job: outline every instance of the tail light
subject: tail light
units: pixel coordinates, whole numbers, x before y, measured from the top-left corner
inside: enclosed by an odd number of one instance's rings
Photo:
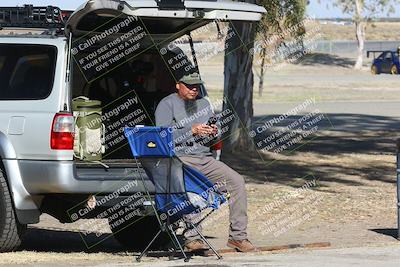
[[[58,150],[73,150],[74,142],[74,117],[70,114],[65,114],[59,113],[54,116],[51,132],[51,149]]]
[[[218,151],[216,150],[222,150],[223,143],[221,142],[223,141],[219,141],[213,145],[211,149],[214,150]]]

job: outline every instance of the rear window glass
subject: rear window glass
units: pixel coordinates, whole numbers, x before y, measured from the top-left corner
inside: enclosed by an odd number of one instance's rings
[[[47,98],[50,94],[53,86],[54,80],[57,52],[57,48],[53,46],[39,45],[27,45],[5,44],[0,44],[0,100],[38,100]]]

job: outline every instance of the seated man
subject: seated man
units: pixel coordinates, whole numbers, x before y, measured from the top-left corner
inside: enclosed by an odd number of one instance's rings
[[[214,115],[209,101],[203,98],[198,98],[200,86],[203,83],[197,73],[182,77],[176,85],[177,92],[166,97],[159,103],[155,114],[157,126],[165,126],[172,127],[173,131],[176,155],[186,164],[197,169],[205,175],[215,184],[224,184],[226,188],[220,188],[221,191],[228,191],[231,197],[229,201],[230,215],[230,226],[228,246],[242,252],[253,252],[258,250],[247,238],[247,225],[248,221],[247,212],[247,197],[244,179],[242,176],[222,162],[216,160],[212,157],[212,153],[207,145],[218,133],[218,129],[215,124],[207,125],[207,123]],[[185,246],[190,251],[202,250],[207,249],[206,244],[195,234],[191,231],[185,232]]]

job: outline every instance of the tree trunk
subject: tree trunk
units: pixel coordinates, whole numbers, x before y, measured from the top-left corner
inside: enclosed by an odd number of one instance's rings
[[[254,44],[256,24],[247,22],[231,22],[231,26],[229,31],[228,36],[235,33],[235,37],[227,39],[227,47],[225,59],[225,69],[224,74],[225,78],[224,89],[224,98],[225,96],[224,110],[229,110],[235,115],[235,119],[231,120],[228,124],[229,128],[224,137],[224,142],[223,151],[228,152],[249,150],[253,148],[253,143],[248,133],[251,127],[253,115],[253,88],[254,84],[253,65],[253,55],[249,52]],[[246,44],[251,44],[246,46],[242,42]]]
[[[266,48],[264,47],[263,46],[261,54],[262,62],[261,60],[260,74],[259,79],[260,77],[259,84],[259,94],[258,92],[259,97],[261,97],[263,96],[264,82],[265,70],[266,52]]]
[[[357,58],[356,62],[354,66],[354,69],[360,70],[362,68],[363,64],[363,54],[364,50],[365,32],[364,23],[360,22],[356,22],[356,35],[358,43],[358,47]]]
[[[362,14],[363,6],[363,1],[361,0],[356,0],[355,2],[356,6],[355,13],[356,36],[358,44],[357,60],[354,66],[354,69],[360,70],[362,68],[363,62],[364,43],[365,39],[365,24],[363,20]]]

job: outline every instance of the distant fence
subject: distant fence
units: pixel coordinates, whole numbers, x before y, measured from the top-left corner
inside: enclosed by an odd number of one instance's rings
[[[355,53],[357,50],[357,41],[320,41],[316,43],[316,48],[312,51],[316,52],[332,54]],[[393,50],[397,49],[400,45],[400,41],[365,41],[365,47],[364,51],[371,50]]]
[[[313,52],[330,54],[353,54],[357,52],[358,46],[356,41],[317,41],[314,47]],[[371,50],[396,50],[400,45],[400,41],[366,41],[364,51],[366,57],[366,51]],[[215,46],[215,48],[218,48],[218,43],[210,42],[212,43],[206,43],[198,42],[194,44],[195,50],[204,49],[210,49],[210,47]],[[188,43],[183,44],[177,44],[184,52],[190,53],[190,47]]]

